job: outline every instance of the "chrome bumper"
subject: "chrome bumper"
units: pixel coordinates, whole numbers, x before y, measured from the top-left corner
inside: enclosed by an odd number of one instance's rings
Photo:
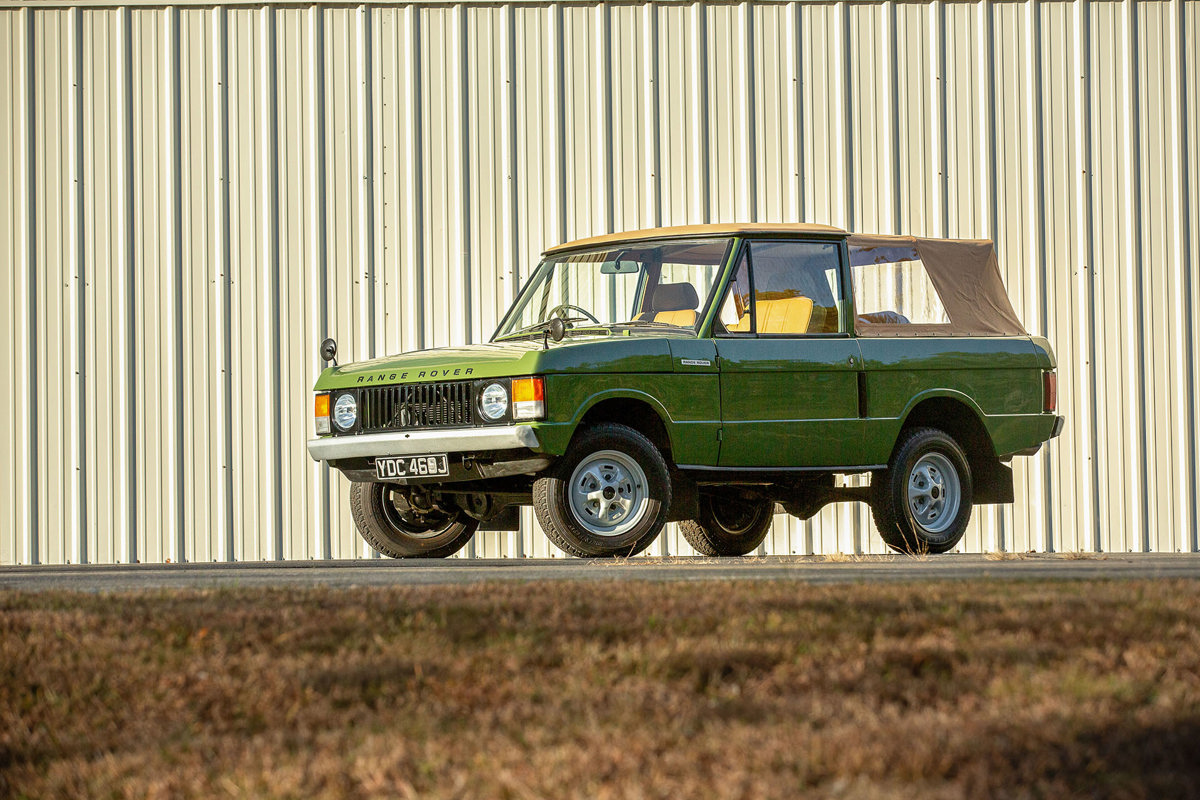
[[[492,428],[478,428],[463,430],[431,430],[323,437],[309,440],[307,445],[312,460],[321,461],[371,457],[500,450],[525,448],[534,449],[540,446],[536,434],[527,424]]]

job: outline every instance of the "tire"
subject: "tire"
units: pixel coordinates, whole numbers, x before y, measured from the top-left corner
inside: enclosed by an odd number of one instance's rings
[[[939,429],[924,427],[903,431],[886,470],[871,477],[871,507],[876,526],[884,542],[898,552],[911,554],[944,553],[955,547],[965,532],[972,510],[972,479],[965,453],[955,440]]]
[[[538,520],[550,540],[566,553],[580,557],[611,557],[636,555],[650,545],[660,532],[666,520],[671,500],[671,486],[666,462],[657,448],[645,435],[625,425],[605,422],[580,433],[550,474],[535,481],[533,488],[534,509]]]
[[[473,536],[479,523],[457,508],[453,513],[434,509],[422,514],[409,504],[409,495],[400,487],[392,484],[368,482],[355,482],[351,484],[350,496],[353,519],[361,537],[381,554],[394,558],[443,558],[458,552]]]
[[[709,556],[742,556],[756,549],[764,539],[773,521],[774,500],[747,500],[710,494],[701,494],[699,498],[699,519],[680,522],[680,530],[687,541],[699,553]]]

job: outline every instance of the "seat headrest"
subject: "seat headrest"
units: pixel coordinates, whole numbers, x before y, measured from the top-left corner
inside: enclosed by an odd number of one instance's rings
[[[694,286],[689,283],[667,283],[658,285],[655,291],[652,302],[652,307],[655,312],[689,310],[695,310],[699,304],[698,294]]]

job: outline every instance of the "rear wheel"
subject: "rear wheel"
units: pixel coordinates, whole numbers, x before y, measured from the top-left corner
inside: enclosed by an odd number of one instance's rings
[[[641,433],[625,425],[607,422],[580,433],[550,475],[538,479],[533,486],[534,509],[539,522],[550,540],[564,552],[581,557],[610,557],[635,555],[649,546],[662,530],[671,501],[671,487],[665,460],[653,443]]]
[[[941,430],[933,428],[915,428],[903,433],[886,470],[872,477],[871,506],[876,525],[884,542],[892,548],[903,553],[944,553],[956,546],[965,532],[972,510],[972,478],[965,454],[955,440]]]
[[[680,523],[680,531],[695,550],[703,555],[714,556],[741,556],[753,551],[761,544],[772,523],[774,507],[774,501],[748,499],[707,494],[701,494],[699,498],[699,518]]]
[[[382,554],[395,558],[442,558],[456,553],[471,539],[479,523],[457,508],[445,508],[434,502],[430,493],[384,483],[354,482],[350,492],[352,514],[357,528],[363,539]]]

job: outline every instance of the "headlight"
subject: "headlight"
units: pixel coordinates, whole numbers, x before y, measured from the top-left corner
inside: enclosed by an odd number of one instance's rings
[[[338,428],[344,431],[348,430],[354,426],[357,415],[357,409],[356,402],[353,395],[349,394],[344,394],[339,396],[334,405],[333,416],[334,421]]]
[[[508,393],[501,383],[491,383],[483,389],[480,399],[480,408],[483,415],[488,421],[495,421],[501,419],[507,411],[508,405]]]

